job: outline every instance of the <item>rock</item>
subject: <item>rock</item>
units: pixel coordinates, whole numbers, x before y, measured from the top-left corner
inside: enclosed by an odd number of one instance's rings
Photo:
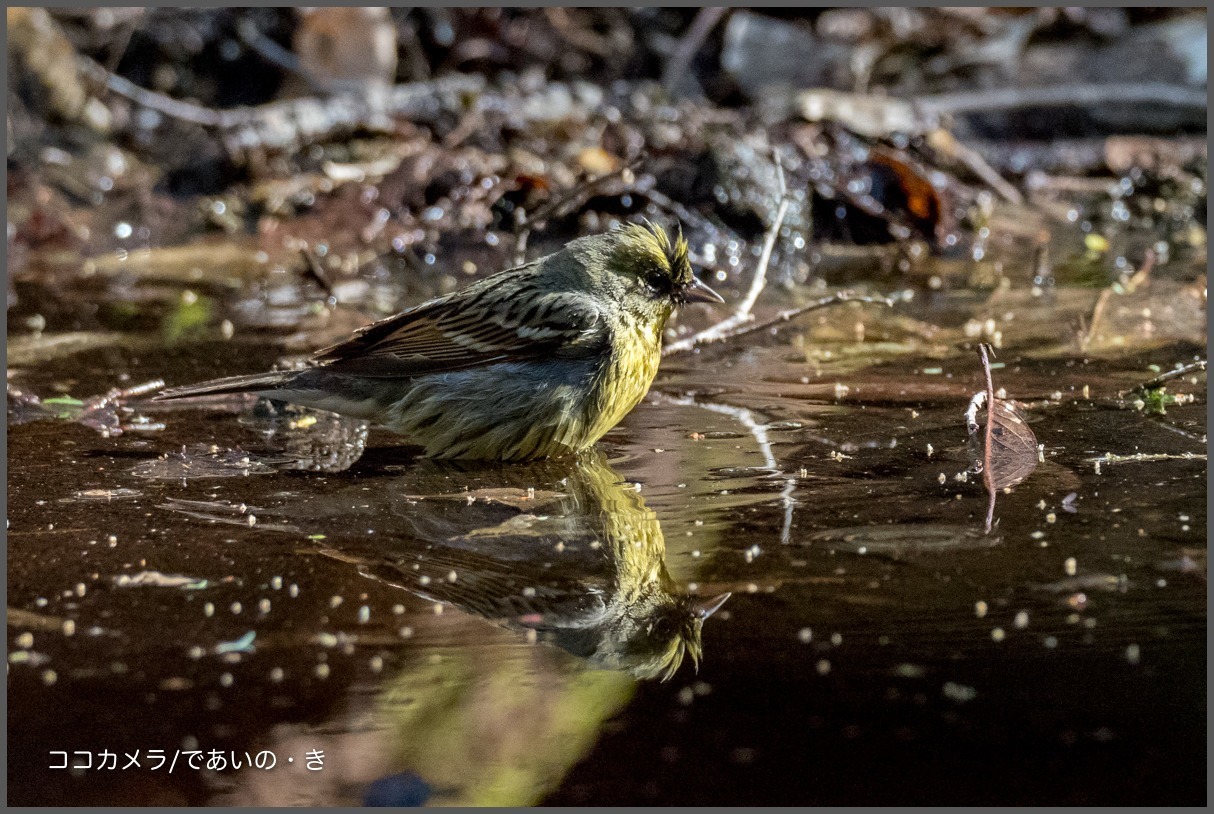
[[[824,86],[840,89],[850,87],[850,47],[820,38],[807,26],[770,18],[750,12],[738,10],[731,14],[725,28],[721,62],[724,69],[750,98],[757,99],[773,88],[806,88]]]

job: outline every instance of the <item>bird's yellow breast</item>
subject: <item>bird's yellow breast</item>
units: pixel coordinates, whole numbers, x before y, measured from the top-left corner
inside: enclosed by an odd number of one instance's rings
[[[660,360],[660,330],[655,326],[632,323],[617,327],[611,351],[604,363],[587,420],[586,445],[593,443],[622,420],[645,396],[656,375]]]

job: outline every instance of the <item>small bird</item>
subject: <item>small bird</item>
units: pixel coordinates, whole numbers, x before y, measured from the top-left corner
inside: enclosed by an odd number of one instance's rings
[[[697,671],[703,656],[702,630],[705,621],[731,597],[728,593],[712,597],[689,594],[668,573],[666,543],[658,517],[639,493],[609,466],[601,450],[591,450],[575,459],[511,467],[509,472],[494,471],[493,482],[514,484],[551,484],[562,490],[535,515],[481,499],[474,503],[414,496],[407,516],[411,531],[369,542],[364,535],[352,535],[347,545],[339,533],[326,538],[324,554],[357,566],[361,574],[431,601],[444,603],[517,631],[526,631],[600,668],[627,671],[639,678],[669,680],[687,659]],[[319,513],[325,509],[314,505],[309,510]]]
[[[358,330],[350,339],[318,352],[309,368],[232,377],[166,390],[155,397],[160,400],[219,394],[252,393],[375,422],[407,437],[433,459],[518,461],[574,454],[591,446],[642,401],[657,372],[664,328],[677,306],[690,302],[724,302],[720,296],[693,276],[687,246],[680,232],[672,242],[664,228],[648,223],[627,225],[607,233],[573,240],[558,252],[492,276]]]

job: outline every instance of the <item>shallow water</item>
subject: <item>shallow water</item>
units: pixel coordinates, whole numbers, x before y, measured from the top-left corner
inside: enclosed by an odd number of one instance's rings
[[[174,384],[266,368],[300,346],[289,330],[317,319],[295,287],[257,297],[220,287],[180,299],[180,285],[146,295],[139,313],[91,296],[96,282],[19,286],[20,306],[10,311],[9,492],[9,801],[18,804],[160,804],[557,803],[1194,803],[1205,798],[1206,487],[1204,373],[1171,382],[1169,392],[1200,396],[1161,415],[1134,406],[1133,386],[1205,353],[1204,280],[1180,259],[1149,288],[1115,295],[1083,339],[1101,289],[1065,284],[1035,293],[1026,273],[1001,290],[926,289],[890,310],[855,304],[815,313],[771,336],[666,359],[651,395],[586,460],[503,468],[440,465],[415,459],[389,434],[330,416],[235,399],[178,405],[84,403],[88,397],[162,377]],[[1023,404],[1043,457],[1024,481],[998,496],[987,533],[988,495],[969,469],[963,411],[983,380],[974,343],[999,332],[995,386]],[[321,324],[338,334],[363,320],[340,312]],[[27,326],[36,311],[52,323],[39,338]],[[700,614],[725,592],[732,595],[701,626]]]

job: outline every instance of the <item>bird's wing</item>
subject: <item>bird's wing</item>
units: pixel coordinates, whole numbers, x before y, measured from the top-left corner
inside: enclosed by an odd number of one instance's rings
[[[565,291],[541,292],[530,283],[513,286],[496,286],[462,292],[429,302],[358,330],[349,340],[320,351],[313,360],[337,372],[373,377],[409,377],[429,373],[470,368],[500,362],[544,358],[578,358],[598,352],[609,342],[609,326],[602,310],[588,295]]]

